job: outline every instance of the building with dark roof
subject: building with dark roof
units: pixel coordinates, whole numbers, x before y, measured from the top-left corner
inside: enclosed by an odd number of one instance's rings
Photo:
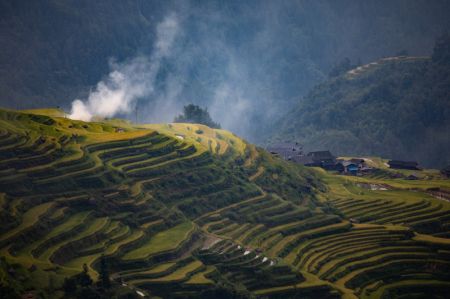
[[[293,143],[281,143],[273,144],[265,149],[274,155],[284,159],[285,160],[294,162],[305,166],[314,167],[321,167],[328,170],[335,170],[336,165],[336,157],[332,155],[330,151],[320,151],[310,152],[306,155],[303,154],[302,146],[300,146],[298,142]]]
[[[348,160],[352,163],[356,164],[360,166],[364,166],[365,164],[365,160],[361,158],[351,158],[353,159]]]
[[[345,174],[357,175],[362,173],[366,173],[372,171],[371,167],[366,166],[365,160],[361,158],[353,158],[349,160],[340,159],[336,165],[335,170]]]
[[[332,155],[330,151],[314,151],[316,152],[311,152],[306,155],[311,158],[313,161],[314,165],[310,165],[313,166],[318,166],[328,170],[332,170],[335,169],[336,161],[336,157]]]

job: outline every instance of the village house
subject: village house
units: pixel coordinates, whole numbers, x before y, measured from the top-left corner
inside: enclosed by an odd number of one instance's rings
[[[357,175],[360,168],[359,169],[359,164],[354,163],[350,161],[344,161],[340,162],[336,165],[342,165],[342,171],[339,171],[342,173],[354,175]],[[338,168],[337,166],[336,168]]]
[[[300,164],[309,167],[320,167],[329,170],[334,170],[343,174],[354,175],[361,175],[369,172],[373,170],[372,168],[367,166],[364,159],[360,158],[354,158],[347,160],[337,160],[335,156],[329,151],[314,151],[304,155],[302,148],[297,142],[295,143],[280,143],[269,146],[267,149],[272,155],[279,157],[285,160]]]
[[[298,142],[293,143],[280,143],[269,146],[267,149],[270,153],[281,158],[285,160],[290,161],[310,167],[321,167],[328,170],[334,170],[336,165],[336,157],[331,154],[330,151],[320,151],[310,152],[306,155],[303,154],[302,146],[300,146]]]
[[[336,165],[335,170],[339,171],[340,173],[352,175],[359,175],[365,173],[367,173],[373,170],[372,168],[367,166],[364,159],[358,158],[353,158],[349,160],[338,160],[338,162]]]
[[[303,164],[307,166],[312,166],[321,167],[328,170],[334,170],[336,165],[336,157],[332,155],[330,151],[314,151],[316,152],[311,152],[306,155],[312,159],[312,163],[308,164]]]

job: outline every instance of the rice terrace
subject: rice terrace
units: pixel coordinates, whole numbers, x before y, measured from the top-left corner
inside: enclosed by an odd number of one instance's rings
[[[450,294],[450,0],[164,0],[75,0],[0,0],[0,299],[448,299]]]
[[[3,275],[12,270],[22,288],[51,293],[50,297],[61,297],[64,280],[83,271],[83,266],[93,280],[101,279],[101,263],[107,263],[110,279],[119,285],[122,292],[137,291],[147,296],[190,298],[209,296],[221,288],[238,291],[253,297],[278,298],[294,295],[304,298],[375,298],[401,292],[408,295],[432,293],[444,295],[449,290],[450,226],[450,201],[434,197],[428,190],[433,187],[450,189],[450,181],[434,171],[425,170],[426,178],[413,181],[389,178],[390,170],[364,177],[344,177],[317,169],[309,169],[281,160],[225,131],[192,124],[136,125],[118,121],[84,122],[67,119],[57,109],[31,111],[1,110],[1,179],[2,233],[0,239]],[[392,189],[380,191],[361,187],[361,183],[380,183],[391,185]],[[185,136],[181,141],[176,134]]]

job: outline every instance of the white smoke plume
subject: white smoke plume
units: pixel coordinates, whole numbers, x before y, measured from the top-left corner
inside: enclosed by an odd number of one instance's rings
[[[72,119],[90,121],[94,116],[103,117],[111,117],[119,113],[129,113],[132,109],[137,99],[149,96],[154,92],[154,81],[160,67],[161,60],[169,55],[173,44],[179,29],[179,23],[176,15],[172,13],[165,17],[163,21],[157,25],[156,32],[156,39],[153,52],[150,58],[143,56],[136,57],[122,63],[111,62],[110,65],[111,70],[108,76],[97,84],[95,89],[91,92],[86,100],[75,99],[72,103],[71,112],[69,116]]]

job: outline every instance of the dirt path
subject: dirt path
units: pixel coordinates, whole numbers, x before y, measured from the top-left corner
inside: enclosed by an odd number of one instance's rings
[[[264,173],[264,169],[265,170],[263,166],[259,166],[255,174],[251,175],[249,178],[250,181],[253,182],[255,180]]]

